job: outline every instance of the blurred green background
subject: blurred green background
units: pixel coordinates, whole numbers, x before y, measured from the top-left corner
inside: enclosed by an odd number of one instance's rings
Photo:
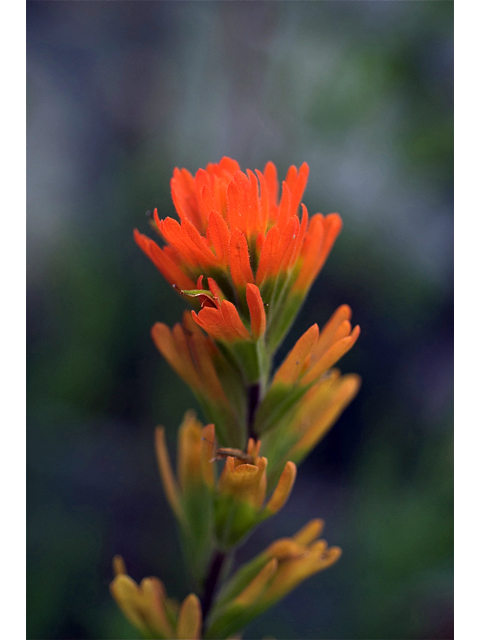
[[[237,557],[244,561],[276,537],[290,535],[313,516],[326,519],[326,539],[345,551],[339,564],[307,581],[284,601],[248,627],[243,638],[413,639],[453,637],[452,332],[453,2],[27,2],[28,76],[28,323],[28,521],[27,596],[29,638],[135,638],[135,631],[123,619],[108,594],[112,555],[121,552],[134,579],[159,575],[172,596],[183,598],[189,591],[174,524],[158,478],[153,448],[153,426],[165,424],[173,450],[175,432],[185,409],[196,404],[189,390],[172,374],[151,343],[149,332],[154,321],[176,322],[184,306],[132,241],[132,227],[148,232],[145,211],[157,206],[162,215],[173,215],[168,183],[175,165],[194,170],[227,154],[253,170],[273,159],[282,177],[290,164],[310,163],[310,179],[304,199],[310,213],[340,211],[345,228],[278,358],[283,357],[300,333],[316,321],[323,323],[340,303],[349,303],[362,330],[359,342],[341,363],[342,370],[359,372],[364,387],[335,427],[300,468],[297,483],[286,509],[254,533]]]

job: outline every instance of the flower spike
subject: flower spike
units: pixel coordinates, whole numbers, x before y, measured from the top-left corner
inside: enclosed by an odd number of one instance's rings
[[[338,213],[310,215],[302,200],[309,174],[309,165],[290,166],[283,181],[278,179],[276,166],[268,161],[263,171],[242,170],[236,161],[226,157],[191,174],[187,169],[174,169],[170,190],[177,217],[148,212],[150,226],[160,238],[159,244],[135,229],[133,239],[191,308],[172,329],[158,321],[152,328],[153,342],[172,368],[191,389],[210,423],[204,426],[192,411],[187,412],[177,434],[177,460],[174,471],[168,453],[164,427],[157,427],[154,439],[164,493],[177,521],[186,562],[201,599],[191,592],[180,605],[168,598],[163,583],[156,577],[145,578],[138,584],[128,576],[122,557],[115,557],[111,591],[121,610],[145,637],[193,640],[233,637],[255,617],[280,600],[305,579],[337,562],[342,551],[320,538],[324,521],[314,518],[293,536],[276,540],[253,559],[229,574],[231,554],[252,529],[281,510],[288,500],[296,480],[297,466],[326,433],[360,388],[360,378],[355,374],[342,375],[334,366],[353,347],[360,333],[360,326],[352,326],[350,306],[340,305],[322,329],[314,323],[296,342],[281,365],[272,373],[274,354],[289,329],[341,231],[342,221]]]

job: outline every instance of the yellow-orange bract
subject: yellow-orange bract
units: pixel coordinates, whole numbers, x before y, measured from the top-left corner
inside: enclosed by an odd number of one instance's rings
[[[172,197],[180,222],[170,217],[161,220],[156,209],[154,213],[155,228],[166,243],[163,248],[135,229],[134,236],[137,243],[170,283],[183,290],[203,289],[203,276],[215,280],[216,296],[236,306],[241,316],[247,314],[246,301],[251,315],[252,311],[248,297],[249,285],[256,285],[256,313],[251,318],[250,332],[243,331],[229,308],[223,313],[223,304],[213,304],[214,309],[204,308],[194,318],[204,328],[214,326],[214,316],[228,325],[230,337],[244,334],[243,339],[256,338],[265,331],[265,322],[261,322],[259,303],[267,305],[267,322],[275,311],[292,301],[292,308],[283,322],[288,324],[324,263],[342,227],[341,217],[335,213],[324,216],[318,213],[309,219],[307,209],[301,202],[309,171],[306,162],[298,169],[291,165],[283,182],[280,199],[276,166],[269,161],[263,172],[241,171],[237,161],[225,157],[217,164],[210,163],[193,176],[185,169],[175,169],[171,184]]]
[[[280,539],[272,543],[267,549],[237,571],[226,584],[220,593],[212,615],[207,633],[207,638],[216,638],[221,631],[233,634],[243,627],[248,621],[285,596],[299,584],[314,574],[327,568],[336,562],[341,555],[341,549],[337,547],[328,547],[327,541],[317,539],[323,530],[323,520],[313,519],[292,537]]]
[[[152,577],[144,578],[139,585],[126,573],[124,561],[120,556],[115,556],[113,563],[115,577],[110,585],[111,593],[127,619],[146,637],[169,639],[198,640],[201,634],[202,616],[200,602],[197,596],[192,593],[187,596],[180,607],[176,602],[168,598],[163,584],[158,578]]]
[[[312,325],[298,340],[294,347],[276,373],[272,383],[272,390],[278,385],[296,384],[308,385],[317,380],[344,355],[353,347],[360,333],[360,326],[355,326],[353,330],[350,322],[351,316],[351,308],[347,305],[341,305],[320,332],[317,324]]]
[[[223,470],[217,482],[214,472],[214,463],[216,459],[215,440],[215,429],[213,424],[203,427],[192,412],[187,412],[178,434],[178,452],[177,479],[173,473],[165,441],[164,428],[158,427],[156,433],[156,446],[159,469],[167,498],[182,527],[188,526],[189,515],[188,510],[189,499],[193,498],[196,514],[201,501],[204,500],[202,507],[204,517],[214,507],[218,544],[222,547],[230,547],[250,529],[263,520],[275,514],[285,505],[294,484],[296,476],[296,464],[287,460],[271,497],[266,502],[267,486],[267,458],[259,456],[261,442],[250,438],[246,453],[252,458],[252,463],[247,463],[234,456],[234,450],[225,450],[226,458]],[[200,492],[205,489],[203,497]]]

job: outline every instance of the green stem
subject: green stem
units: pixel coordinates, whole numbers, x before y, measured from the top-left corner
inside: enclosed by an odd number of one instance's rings
[[[209,572],[205,580],[203,597],[201,602],[203,617],[203,627],[202,636],[204,635],[206,620],[212,605],[218,582],[224,562],[226,558],[226,554],[220,551],[216,551],[211,562]]]
[[[247,431],[248,437],[252,437],[256,442],[257,438],[257,435],[254,430],[253,426],[254,427],[256,412],[260,402],[261,392],[261,386],[260,382],[250,385],[248,392],[248,402]]]

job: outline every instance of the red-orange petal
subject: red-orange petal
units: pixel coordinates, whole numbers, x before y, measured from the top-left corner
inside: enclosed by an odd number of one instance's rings
[[[220,321],[222,318],[219,310],[209,307],[203,307],[198,314],[192,310],[191,314],[195,322],[214,340],[219,340],[230,341],[234,339],[230,332],[226,332],[225,328],[220,325]],[[210,313],[212,312],[218,312],[216,313]]]
[[[240,289],[245,288],[247,283],[254,283],[253,273],[251,268],[247,242],[245,236],[239,229],[235,229],[232,233],[230,243],[230,270],[232,279],[235,286]]]
[[[266,165],[263,173],[265,177],[266,182],[268,189],[269,202],[271,208],[276,208],[278,201],[278,195],[279,187],[277,175],[277,170],[275,164],[269,160]]]
[[[333,213],[326,216],[324,225],[325,233],[317,268],[317,273],[321,269],[327,258],[342,228],[343,224],[342,220],[338,213]]]
[[[193,177],[188,170],[175,168],[173,176],[170,183],[172,199],[176,210],[181,220],[188,219],[201,231],[202,229],[202,223],[198,209],[198,202],[195,187],[195,182]]]
[[[309,166],[305,161],[301,166],[297,173],[296,178],[293,184],[289,184],[291,192],[291,205],[292,213],[297,213],[308,179],[309,171]],[[287,181],[288,183],[288,176]]]
[[[294,290],[306,291],[308,289],[318,273],[319,268],[318,266],[320,253],[324,238],[324,217],[320,214],[316,214],[310,220],[301,252],[300,257],[302,264],[299,274],[293,286]]]
[[[217,266],[218,262],[217,258],[208,247],[206,239],[200,234],[198,230],[188,219],[182,222],[181,228],[187,245],[191,248],[200,264],[205,267],[212,267]]]
[[[170,217],[161,220],[157,217],[155,218],[160,232],[166,242],[175,249],[186,263],[193,268],[197,268],[202,266],[198,259],[198,251],[194,245],[192,248],[192,244],[188,236],[180,225],[178,221]]]
[[[239,315],[237,309],[234,304],[227,300],[224,300],[221,306],[221,311],[223,315],[226,325],[233,328],[237,335],[239,339],[249,340],[251,336],[245,326],[241,320]]]
[[[240,167],[237,161],[230,158],[230,157],[225,156],[220,160],[219,165],[220,167],[228,172],[233,175],[236,171],[240,171]]]
[[[235,172],[235,179],[230,182],[227,188],[227,200],[228,222],[231,231],[239,230],[246,234],[247,230],[247,202],[245,190],[243,187],[240,176],[244,176],[243,172]]]
[[[213,247],[216,256],[222,268],[226,268],[229,262],[230,242],[231,234],[225,221],[221,215],[215,211],[212,211],[208,217],[207,235]]]
[[[297,216],[292,216],[285,226],[284,230],[280,239],[278,249],[278,254],[279,262],[276,269],[277,273],[288,271],[292,263],[295,252],[300,225],[299,220]]]
[[[249,193],[248,200],[249,206],[248,219],[249,217],[248,231],[249,237],[251,236],[256,237],[258,234],[263,232],[263,229],[261,221],[260,203],[258,189],[258,181],[256,175],[251,170],[247,169],[247,173],[249,181]]]
[[[302,214],[301,221],[296,238],[295,245],[291,261],[292,266],[296,264],[301,252],[303,246],[304,240],[306,234],[308,223],[308,213],[307,209],[303,203],[301,204],[302,210]]]
[[[257,339],[265,333],[266,327],[266,316],[263,301],[258,287],[248,282],[246,290],[246,298],[249,309],[251,322],[251,332],[253,337]]]
[[[265,234],[267,229],[269,214],[269,192],[267,183],[264,174],[257,169],[256,172],[260,185],[259,215],[259,222],[258,226],[259,230],[259,234]]]
[[[291,216],[291,194],[290,189],[286,181],[283,181],[282,186],[282,194],[278,212],[277,225],[281,231],[283,227],[287,222]]]
[[[210,278],[207,278],[208,286],[210,291],[218,301],[219,302],[220,302],[225,299],[223,292],[216,281],[212,278],[208,277]],[[218,307],[218,304],[214,305]]]
[[[258,268],[256,274],[256,281],[257,285],[261,286],[271,271],[271,263],[276,252],[280,236],[280,233],[277,226],[273,226],[268,232],[263,245],[260,257]]]
[[[192,316],[196,323],[206,331],[213,339],[228,342],[233,342],[237,340],[250,340],[251,336],[246,328],[243,324],[236,308],[231,302],[224,300],[219,309],[208,307],[201,309],[199,313],[192,311]]]
[[[187,275],[181,269],[171,258],[165,250],[160,248],[156,243],[146,236],[142,234],[136,229],[134,231],[134,239],[137,244],[142,250],[152,261],[168,282],[177,286],[183,289],[189,289],[194,288],[194,281]]]

